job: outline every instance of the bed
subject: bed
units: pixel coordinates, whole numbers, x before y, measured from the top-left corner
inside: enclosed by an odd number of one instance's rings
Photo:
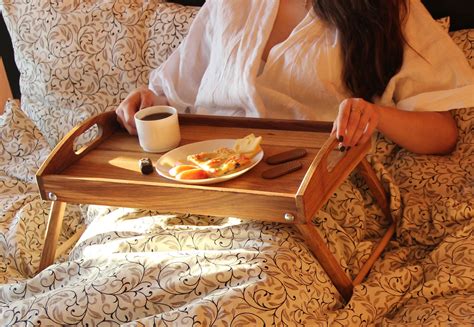
[[[40,199],[34,175],[55,144],[74,126],[97,113],[113,109],[128,92],[138,86],[146,84],[150,70],[158,66],[180,43],[199,8],[163,2],[87,1],[68,0],[59,2],[0,2],[0,6],[15,49],[15,60],[20,72],[21,101],[8,100],[0,120],[0,326],[63,325],[202,326],[239,326],[432,325],[471,325],[474,321],[474,177],[474,108],[463,108],[453,112],[461,134],[455,151],[447,156],[416,155],[401,149],[379,134],[374,144],[376,151],[367,158],[389,194],[392,215],[398,219],[396,235],[364,281],[356,287],[350,301],[346,304],[292,225],[244,220],[233,217],[216,217],[111,207],[77,205],[68,207],[59,242],[59,255],[55,263],[37,274],[50,204]],[[330,199],[314,220],[332,252],[348,275],[354,277],[389,224],[360,176],[353,174]],[[463,28],[449,33],[474,69],[474,29]],[[449,19],[444,19],[438,28],[449,29]],[[77,242],[70,240],[75,235],[81,235]]]

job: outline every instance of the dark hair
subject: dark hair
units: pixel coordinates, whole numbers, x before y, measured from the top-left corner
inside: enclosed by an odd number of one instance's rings
[[[407,12],[407,5],[406,0],[313,0],[313,7],[317,16],[328,24],[337,28],[340,38],[343,68],[342,75],[344,84],[354,97],[359,97],[369,100],[382,94],[392,76],[399,71],[403,62],[404,37],[402,30],[403,22]]]

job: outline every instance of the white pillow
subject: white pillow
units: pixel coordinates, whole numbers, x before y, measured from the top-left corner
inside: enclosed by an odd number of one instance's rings
[[[0,7],[11,36],[15,52],[15,60],[20,72],[21,104],[22,108],[35,123],[46,138],[51,146],[55,145],[72,127],[91,116],[107,110],[113,110],[132,89],[147,84],[150,71],[160,65],[179,44],[187,32],[190,24],[199,8],[155,1],[138,2],[134,1],[97,0],[89,1],[65,0],[63,1],[42,1],[0,2]]]

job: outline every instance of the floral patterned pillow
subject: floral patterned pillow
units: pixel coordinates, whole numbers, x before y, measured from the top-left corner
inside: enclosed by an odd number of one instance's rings
[[[52,147],[73,127],[90,116],[108,110],[113,110],[132,89],[147,84],[149,72],[160,65],[179,44],[187,33],[190,24],[199,8],[157,1],[97,0],[91,1],[66,0],[62,1],[16,1],[0,2],[0,7],[11,36],[15,52],[15,60],[20,72],[21,102],[22,108],[38,127]]]
[[[459,46],[464,53],[472,69],[474,69],[474,29],[463,29],[465,30],[460,30],[449,33],[455,43]]]

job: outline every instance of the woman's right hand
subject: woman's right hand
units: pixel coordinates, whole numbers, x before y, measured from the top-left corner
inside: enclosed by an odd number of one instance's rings
[[[134,116],[136,112],[144,108],[156,105],[167,105],[168,103],[166,97],[162,96],[158,96],[152,91],[146,87],[141,87],[130,92],[128,96],[124,99],[116,109],[117,119],[121,126],[125,128],[130,134],[135,135],[137,134]]]
[[[333,132],[335,132],[340,143],[338,148],[342,151],[351,147],[366,143],[378,127],[380,118],[380,107],[374,104],[359,98],[349,98],[344,100],[340,103],[338,115],[333,126]]]

